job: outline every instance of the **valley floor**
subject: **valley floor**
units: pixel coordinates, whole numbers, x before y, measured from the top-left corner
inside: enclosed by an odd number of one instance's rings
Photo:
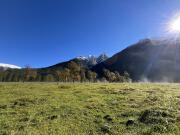
[[[121,84],[115,83],[110,84],[108,83],[83,83],[85,84],[77,83],[73,84],[69,83],[59,83],[61,84],[53,83],[0,83],[0,135],[12,134],[17,135],[25,134],[30,135],[49,135],[47,134],[56,135],[99,135],[103,134],[120,135],[152,135],[156,134],[171,135],[180,135],[180,84],[168,84],[134,83],[125,83]]]

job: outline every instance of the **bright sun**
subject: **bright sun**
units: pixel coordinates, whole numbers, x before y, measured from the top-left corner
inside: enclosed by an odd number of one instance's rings
[[[170,21],[169,26],[169,32],[174,33],[180,33],[180,16],[176,16],[175,18]]]

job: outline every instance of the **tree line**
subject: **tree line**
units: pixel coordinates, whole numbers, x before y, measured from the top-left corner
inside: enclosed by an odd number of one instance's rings
[[[130,82],[131,80],[129,74],[126,72],[122,73],[124,74],[120,74],[117,72],[112,72],[107,69],[104,69],[102,74],[101,77],[96,73],[87,68],[81,66],[75,62],[72,61],[68,63],[66,67],[58,69],[53,69],[49,68],[43,69],[36,69],[29,67],[31,66],[26,66],[25,68],[21,69],[9,69],[5,71],[1,71],[0,74],[0,82],[99,82],[97,81],[104,82]]]

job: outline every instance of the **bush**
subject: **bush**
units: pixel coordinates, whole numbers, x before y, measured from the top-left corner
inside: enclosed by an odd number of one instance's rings
[[[139,119],[140,121],[141,122],[147,124],[168,124],[168,120],[170,119],[170,115],[166,112],[161,110],[156,109],[158,110],[154,109],[151,109],[143,111]]]

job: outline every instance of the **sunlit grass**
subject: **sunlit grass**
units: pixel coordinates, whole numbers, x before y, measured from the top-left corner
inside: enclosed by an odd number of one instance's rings
[[[83,84],[79,83],[59,83],[61,84],[53,83],[0,83],[0,134],[40,134],[47,135],[45,134],[76,135],[112,134],[115,135],[148,135],[152,134],[179,135],[180,125],[180,84],[160,84],[140,83],[130,84],[126,83],[122,84],[114,83],[110,84],[106,83],[97,83],[93,84],[87,83]]]

